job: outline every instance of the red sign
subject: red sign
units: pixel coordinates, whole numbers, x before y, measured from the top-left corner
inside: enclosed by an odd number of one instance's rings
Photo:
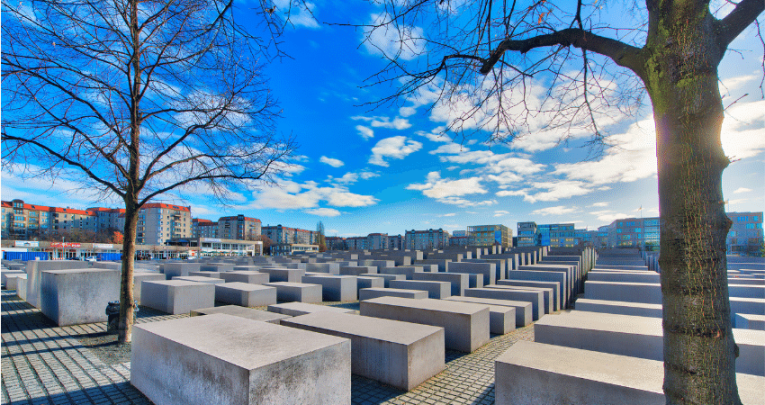
[[[69,247],[67,248],[77,248],[81,247],[81,243],[72,243],[66,242],[68,243],[57,242],[53,242],[49,245],[52,247],[57,248]]]

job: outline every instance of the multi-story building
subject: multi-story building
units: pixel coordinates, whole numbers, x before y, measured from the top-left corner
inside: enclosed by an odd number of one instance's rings
[[[24,239],[47,233],[66,233],[76,230],[81,230],[97,232],[99,228],[98,215],[96,211],[57,207],[51,207],[31,204],[27,204],[22,200],[17,199],[10,201],[2,201],[2,235],[9,238]]]
[[[390,250],[404,250],[405,248],[405,238],[400,235],[393,235],[388,237],[389,247]]]
[[[486,246],[499,245],[507,248],[512,247],[512,231],[507,227],[500,224],[494,225],[487,225],[469,226],[466,233],[470,235],[469,245],[473,246]]]
[[[207,219],[197,218],[192,218],[192,226],[191,230],[193,240],[201,237],[206,238],[218,238],[218,223]]]
[[[261,227],[261,234],[267,236],[274,243],[300,244],[304,244],[308,245],[315,244],[317,232],[303,229],[283,227],[282,225],[273,226],[269,226]]]
[[[647,218],[626,218],[613,221],[609,226],[608,236],[609,240],[608,245],[611,247],[638,247],[642,249],[651,249],[655,246],[659,246],[660,236],[660,220],[657,216]]]
[[[537,224],[531,220],[526,222],[517,222],[517,246],[522,247],[536,246],[538,241],[538,237]]]
[[[468,246],[470,241],[470,237],[466,235],[462,235],[464,236],[451,236],[449,240],[449,246]]]
[[[728,253],[741,254],[762,254],[763,244],[763,212],[731,212],[727,214],[730,220],[733,222],[726,239],[726,245]]]
[[[96,226],[97,230],[116,230],[121,232],[124,230],[120,225],[120,215],[125,214],[125,209],[108,208],[100,207],[92,207],[85,210],[96,216]]]
[[[254,218],[246,217],[240,214],[241,215],[226,217],[221,217],[218,221],[218,237],[223,238],[237,240],[254,240],[261,235],[261,220]]]
[[[372,233],[367,236],[367,245],[370,250],[387,250],[389,247],[389,238],[387,233]]]
[[[163,245],[168,241],[173,239],[188,238],[192,236],[191,228],[192,224],[190,207],[160,203],[147,203],[139,211],[139,215],[136,233],[136,242],[140,244],[157,245]],[[124,222],[124,213],[122,221]]]
[[[468,234],[466,230],[454,230],[452,233],[452,237],[461,237],[468,236]]]
[[[449,232],[442,229],[430,229],[418,231],[416,230],[406,231],[405,236],[405,248],[412,250],[424,250],[441,249],[449,245],[449,240],[450,236]]]
[[[345,240],[348,250],[368,250],[368,241],[367,237],[350,237]]]
[[[346,239],[341,237],[325,237],[325,242],[328,250],[349,250],[346,243]]]

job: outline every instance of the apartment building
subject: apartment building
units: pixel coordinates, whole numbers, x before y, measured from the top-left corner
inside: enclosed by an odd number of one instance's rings
[[[429,229],[427,230],[416,230],[406,231],[405,236],[405,249],[418,250],[425,250],[440,249],[449,246],[449,240],[450,236],[449,232],[442,229]]]
[[[190,207],[160,203],[147,203],[139,211],[139,215],[136,233],[136,241],[138,244],[157,245],[163,245],[167,242],[173,239],[188,238],[192,236],[191,228],[192,224]],[[121,218],[124,224],[124,213]]]
[[[99,231],[98,215],[95,211],[58,207],[52,207],[25,203],[22,199],[15,199],[11,201],[2,201],[2,236],[6,238],[24,239],[47,233],[64,233],[76,230]]]
[[[393,235],[388,237],[389,249],[392,250],[404,250],[405,248],[405,238],[401,235]]]
[[[207,219],[197,218],[193,218],[192,223],[191,230],[193,239],[201,238],[218,238],[218,223]]]
[[[346,238],[340,237],[325,237],[325,243],[328,250],[348,250],[346,242]]]
[[[283,227],[282,225],[273,226],[269,226],[261,227],[261,234],[267,236],[274,243],[301,244],[310,245],[316,243],[316,232],[314,231],[307,230],[296,228]]]
[[[517,243],[518,247],[525,247],[536,246],[537,244],[538,235],[537,224],[531,220],[526,222],[517,222]]]
[[[506,226],[499,224],[493,225],[484,225],[470,226],[466,229],[469,236],[469,245],[474,246],[486,246],[499,245],[507,248],[512,247],[512,231]]]
[[[218,219],[218,237],[223,238],[237,240],[253,240],[261,235],[261,220],[254,218],[246,217],[240,214],[236,216],[222,217]]]
[[[348,250],[367,250],[369,249],[368,245],[368,241],[367,237],[348,237],[345,241]]]
[[[762,253],[763,245],[763,212],[732,212],[727,214],[732,224],[726,239],[726,245],[728,253],[745,254],[751,254]]]

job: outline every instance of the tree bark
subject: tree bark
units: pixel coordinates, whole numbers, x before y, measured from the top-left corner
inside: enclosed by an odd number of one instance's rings
[[[730,162],[722,150],[720,137],[724,111],[718,88],[717,67],[725,49],[717,43],[713,18],[703,4],[699,10],[679,6],[675,9],[662,3],[661,20],[653,13],[646,48],[649,52],[643,77],[652,101],[657,135],[658,176],[661,218],[661,284],[663,300],[664,358],[665,372],[664,389],[668,404],[740,404],[736,382],[735,363],[737,348],[733,339],[727,281],[726,242],[730,221],[725,213],[722,190],[722,172]]]
[[[136,234],[138,215],[138,210],[134,201],[126,201],[126,207],[123,246],[122,266],[120,296],[119,332],[118,339],[118,343],[126,343],[131,341],[132,333],[132,326],[134,322],[134,311],[135,303],[133,294],[134,278],[133,280]]]

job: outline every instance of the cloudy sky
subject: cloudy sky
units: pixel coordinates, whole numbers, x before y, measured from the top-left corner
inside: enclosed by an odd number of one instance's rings
[[[363,30],[320,24],[305,12],[293,14],[292,26],[283,37],[284,50],[293,58],[274,63],[267,69],[273,93],[279,98],[283,113],[279,131],[294,135],[300,145],[297,159],[277,185],[238,191],[228,207],[198,195],[183,199],[167,194],[162,201],[192,206],[192,216],[215,220],[221,216],[241,214],[257,217],[265,224],[314,229],[321,220],[330,236],[352,236],[378,232],[401,235],[408,229],[444,228],[451,232],[474,225],[502,223],[515,231],[517,222],[531,220],[541,223],[574,222],[578,228],[594,229],[622,217],[659,216],[658,206],[654,125],[648,108],[638,117],[612,117],[606,127],[610,147],[594,158],[584,144],[590,134],[578,133],[568,144],[559,144],[560,133],[539,129],[509,145],[486,145],[480,132],[471,138],[455,140],[450,132],[442,133],[453,111],[442,105],[430,109],[433,97],[426,92],[393,106],[372,109],[368,104],[390,94],[390,87],[364,87],[365,80],[385,66],[380,53],[395,47],[396,35],[380,33],[363,44]],[[762,50],[751,28],[731,45],[740,52],[729,54],[720,66],[721,90],[727,108],[722,137],[725,153],[734,161],[724,173],[724,192],[729,211],[763,211],[765,207],[765,105],[759,88],[762,77]],[[70,192],[77,186],[63,178],[52,186],[46,181],[23,180],[2,170],[2,199],[23,198],[25,202],[82,208],[99,204],[80,192]],[[380,17],[381,10],[367,3],[315,0],[311,5],[318,20],[368,22]],[[528,102],[535,103],[542,93],[531,91]],[[255,4],[239,3],[243,15]]]

